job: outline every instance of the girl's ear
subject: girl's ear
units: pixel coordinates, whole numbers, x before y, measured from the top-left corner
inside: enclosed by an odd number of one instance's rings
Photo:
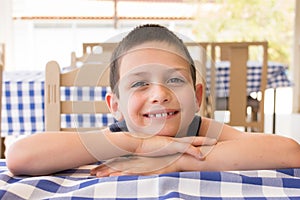
[[[107,93],[105,98],[106,102],[107,105],[110,111],[113,115],[116,120],[119,121],[123,120],[123,116],[119,109],[119,105],[117,96],[115,94],[111,93]]]
[[[203,85],[199,83],[198,85],[197,83],[195,90],[196,103],[197,109],[197,113],[200,109],[201,103],[202,103],[203,91]]]

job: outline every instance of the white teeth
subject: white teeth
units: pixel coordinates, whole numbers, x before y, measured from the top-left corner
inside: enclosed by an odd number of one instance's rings
[[[170,112],[166,113],[162,113],[154,114],[149,114],[148,117],[151,118],[157,118],[166,117],[172,115],[176,114],[174,113],[176,112]]]

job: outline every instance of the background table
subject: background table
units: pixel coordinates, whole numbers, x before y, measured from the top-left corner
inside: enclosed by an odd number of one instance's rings
[[[24,176],[13,176],[6,168],[5,160],[0,160],[0,199],[104,199],[123,199],[121,198],[134,199],[138,198],[149,199],[219,199],[296,199],[300,198],[300,169],[262,170],[238,171],[210,172],[201,172],[197,171],[191,172],[177,172],[165,174],[148,176],[125,176],[98,178],[89,175],[89,170],[98,165],[88,165],[77,168],[64,171],[53,175],[32,177]]]
[[[287,75],[287,66],[280,63],[274,62],[268,62],[267,84],[266,88],[272,88],[274,89],[282,87],[288,87],[292,86],[292,82],[289,79]],[[229,91],[229,84],[230,62],[224,61],[216,62],[216,97],[228,97]],[[257,92],[260,91],[261,64],[262,63],[250,61],[246,64],[248,65],[247,76],[247,93],[249,94],[253,92]],[[207,77],[206,79],[208,92],[210,89],[210,71],[208,68],[207,73]]]
[[[44,72],[38,71],[16,71],[14,72],[6,72],[4,73],[2,89],[3,89],[2,104],[2,119],[1,130],[2,137],[10,135],[15,135],[15,136],[32,134],[32,133],[44,131],[44,84],[45,76]],[[84,115],[65,115],[61,116],[62,127],[71,127],[71,123],[76,123],[76,127],[85,127],[94,126],[96,123],[98,127],[105,126],[114,122],[113,116],[109,114],[88,115],[82,114]],[[90,100],[96,100],[105,98],[105,96],[109,88],[101,88],[61,88],[62,98],[66,100],[70,99],[79,100],[84,100],[88,98]]]
[[[14,72],[3,72],[3,80],[2,87],[3,91],[2,100],[2,116],[1,131],[2,136],[13,135],[18,135],[31,134],[35,132],[44,130],[44,72],[22,71],[18,71]]]
[[[2,137],[10,135],[25,135],[34,133],[44,131],[44,72],[36,71],[18,71],[14,72],[4,72],[3,82],[2,113],[2,122],[1,126],[2,130]],[[288,87],[292,85],[286,74],[286,66],[279,63],[274,63],[270,62],[268,68],[268,81],[267,88]],[[62,122],[67,128],[69,123],[78,123],[78,125],[92,123],[98,123],[100,120],[100,125],[106,126],[114,121],[113,117],[110,115],[105,116],[96,116],[97,118],[90,116],[62,116]],[[217,90],[217,96],[220,97],[228,95],[229,63],[223,62],[219,64],[216,72],[218,81]],[[104,98],[108,88],[103,88],[98,91],[83,90],[75,91],[68,89],[62,91],[65,98],[87,98]],[[259,63],[250,63],[248,69],[248,92],[255,92],[259,91],[260,85],[260,67]]]
[[[289,79],[287,75],[287,66],[277,62],[272,62],[268,61],[267,79],[267,83],[266,88],[268,89],[272,88],[274,90],[273,103],[273,111],[272,130],[272,134],[276,133],[276,89],[282,87],[289,87],[293,85]],[[215,94],[217,98],[221,98],[228,97],[229,91],[230,66],[230,62],[226,61],[222,61],[220,62],[216,62],[216,90]],[[247,72],[247,92],[250,97],[251,93],[260,91],[260,79],[262,71],[261,63],[257,61],[248,61],[247,64],[248,67]],[[207,95],[209,95],[210,87],[210,72],[209,68],[206,70],[207,74],[206,82],[207,86]]]

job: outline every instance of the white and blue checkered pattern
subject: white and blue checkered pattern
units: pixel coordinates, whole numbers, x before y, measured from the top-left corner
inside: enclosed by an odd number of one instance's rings
[[[31,134],[36,132],[45,130],[44,129],[44,73],[40,72],[4,72],[3,77],[3,81],[2,88],[3,86],[2,103],[2,118],[1,125],[2,137],[7,135],[22,134]]]
[[[287,67],[279,63],[272,62],[268,62],[267,88],[273,88],[288,87],[292,86],[292,82],[289,79],[287,73]],[[229,83],[230,79],[229,75],[230,71],[230,62],[226,61],[216,62],[216,97],[228,97],[229,91]],[[261,67],[261,63],[257,62],[249,61],[247,65],[248,65],[247,74],[247,91],[249,95],[252,92],[256,92],[260,91],[260,87]],[[206,81],[208,94],[211,89],[210,86],[210,70],[206,70],[207,76]]]
[[[2,137],[9,135],[25,135],[34,133],[44,131],[44,81],[45,77],[43,72],[27,71],[19,72],[4,72],[3,83],[2,112],[2,122],[1,126],[2,132]],[[61,119],[62,123],[62,127],[70,127],[72,123],[76,123],[75,127],[106,126],[114,122],[112,115],[79,115],[77,116],[63,115]],[[97,88],[95,90],[88,88],[82,88],[77,90],[73,88],[64,88],[61,90],[63,99],[81,100],[85,100],[89,99],[94,100],[100,100],[104,98],[108,88]],[[268,69],[268,81],[267,88],[288,87],[292,85],[287,76],[286,71],[286,67],[278,63],[271,63],[270,61]],[[217,63],[217,97],[226,97],[228,93],[229,73],[229,62],[223,62],[221,63]],[[261,68],[259,63],[249,63],[248,72],[248,93],[259,91],[260,85],[260,78]],[[209,69],[207,72],[207,80],[208,86],[210,81],[209,76]]]
[[[43,72],[27,71],[19,71],[17,72],[5,72],[3,79],[2,115],[2,122],[1,126],[2,132],[2,137],[10,135],[28,135],[36,132],[40,132],[44,131],[44,83],[45,75]],[[79,115],[61,115],[61,125],[63,128],[74,127],[101,127],[106,126],[114,122],[113,116],[110,114],[83,114]],[[61,100],[103,100],[109,88],[91,87],[84,87],[78,88],[70,87],[61,88]]]
[[[78,127],[76,128],[83,127],[100,127],[107,126],[112,123],[115,122],[113,116],[110,114],[74,114],[70,115],[64,114],[62,115],[61,116],[61,127],[63,128]],[[66,101],[70,101],[68,100],[75,101],[93,101],[93,100],[97,101],[104,100],[106,95],[106,93],[111,89],[108,87],[62,87],[61,90],[61,100]]]
[[[148,176],[120,176],[114,177],[98,178],[89,175],[89,170],[97,165],[89,165],[48,176],[26,177],[28,176],[14,176],[7,170],[4,160],[0,160],[0,198],[3,199],[68,199],[84,199],[88,200],[97,199],[216,199],[220,200],[243,199],[300,199],[300,169],[265,170],[210,172],[177,172],[165,174]]]

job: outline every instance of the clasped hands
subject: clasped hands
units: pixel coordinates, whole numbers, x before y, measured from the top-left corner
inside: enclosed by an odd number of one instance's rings
[[[189,171],[189,166],[188,159],[196,159],[200,161],[205,159],[206,153],[201,152],[201,147],[208,146],[212,146],[216,144],[218,140],[205,137],[196,136],[194,137],[186,137],[178,138],[163,136],[153,136],[144,139],[140,146],[136,150],[136,152],[131,155],[114,158],[104,161],[98,166],[90,170],[90,174],[99,177],[113,176],[130,175],[149,175],[167,173],[179,171]]]

